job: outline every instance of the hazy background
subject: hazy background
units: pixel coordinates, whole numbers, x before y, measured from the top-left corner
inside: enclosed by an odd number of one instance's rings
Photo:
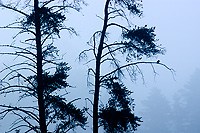
[[[145,107],[146,106],[142,103],[149,98],[155,90],[161,94],[169,101],[170,106],[174,104],[173,96],[185,89],[185,87],[193,76],[198,71],[200,63],[199,59],[200,55],[200,46],[199,42],[200,34],[200,7],[199,9],[200,1],[196,0],[191,1],[187,0],[143,0],[143,6],[144,16],[140,19],[136,17],[131,20],[132,23],[141,26],[148,25],[149,27],[154,26],[156,27],[156,33],[160,43],[168,50],[164,56],[160,56],[156,59],[152,59],[154,62],[158,59],[176,71],[176,75],[172,76],[171,72],[160,66],[155,67],[159,74],[155,78],[151,66],[144,66],[142,70],[143,70],[145,78],[145,85],[139,76],[137,82],[130,82],[128,75],[125,80],[127,87],[134,91],[133,97],[135,100],[135,112],[141,117]],[[84,97],[77,104],[81,106],[85,106],[85,97],[93,98],[89,93],[90,88],[88,88],[86,80],[87,76],[87,66],[77,60],[79,53],[84,49],[89,48],[86,43],[96,30],[101,30],[103,22],[96,15],[103,17],[104,4],[105,0],[87,0],[88,6],[83,7],[82,13],[77,13],[72,11],[66,16],[70,19],[65,24],[75,28],[79,35],[78,37],[74,36],[69,36],[68,32],[61,32],[61,39],[56,40],[55,44],[60,50],[60,55],[65,54],[64,61],[68,62],[72,69],[70,72],[69,83],[75,87],[70,90],[71,93],[68,95],[70,99],[77,97]],[[0,26],[5,25],[15,20],[18,15],[8,10],[0,10],[0,18],[1,16]],[[0,29],[0,44],[7,44],[12,42],[12,36],[16,33],[15,30],[5,30]],[[2,63],[6,63],[13,62],[8,60],[8,58],[0,58],[0,69],[3,69]],[[200,89],[198,82],[194,86]],[[116,34],[116,40],[120,36]],[[115,37],[115,33],[110,33]],[[195,79],[199,79],[197,74]],[[87,132],[90,132],[89,127]],[[141,130],[138,127],[138,132]]]

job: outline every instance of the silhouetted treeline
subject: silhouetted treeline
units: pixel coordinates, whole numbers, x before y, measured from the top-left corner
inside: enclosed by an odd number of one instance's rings
[[[152,90],[148,98],[142,103],[144,108],[140,111],[142,117],[143,123],[137,132],[140,133],[199,133],[200,129],[200,114],[199,116],[200,108],[200,103],[199,105],[200,97],[200,71],[199,69],[195,71],[195,72],[191,77],[188,83],[174,95],[174,97],[172,101],[172,103],[170,103],[168,99],[162,94],[160,89],[152,89]]]

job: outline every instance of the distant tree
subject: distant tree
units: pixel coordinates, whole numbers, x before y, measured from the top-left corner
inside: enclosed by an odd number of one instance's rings
[[[177,92],[174,96],[172,107],[172,132],[175,133],[187,133],[186,131],[188,123],[187,119],[189,119],[185,116],[187,116],[185,108],[185,102],[184,104],[182,94],[181,92]]]
[[[157,39],[155,37],[155,27],[148,28],[146,25],[141,27],[134,25],[130,22],[131,18],[126,14],[128,13],[132,16],[142,16],[142,10],[141,12],[142,4],[142,0],[106,0],[105,3],[104,14],[104,18],[99,17],[103,20],[103,27],[101,31],[96,31],[93,35],[91,39],[88,43],[92,48],[82,51],[80,55],[80,59],[87,57],[86,52],[92,51],[94,56],[94,57],[86,63],[88,64],[95,60],[95,69],[89,67],[88,71],[89,75],[93,75],[95,78],[95,82],[94,84],[95,88],[94,92],[93,115],[93,132],[98,133],[98,127],[101,125],[98,125],[99,115],[99,93],[103,83],[107,81],[108,77],[115,77],[119,78],[124,75],[124,69],[127,70],[132,79],[135,79],[137,74],[138,73],[142,74],[141,70],[139,66],[141,64],[150,64],[152,67],[154,72],[156,73],[153,65],[161,65],[165,67],[170,70],[167,66],[159,61],[152,61],[147,62],[143,61],[138,61],[146,57],[152,57],[159,54],[164,54],[165,50],[160,45],[156,44]],[[108,28],[112,27],[118,27],[121,31],[121,40],[112,42],[109,39]],[[107,64],[111,64],[113,66],[113,70],[105,72],[103,75],[101,72],[102,65],[103,66],[108,68]],[[118,23],[119,18],[126,21],[127,23],[125,26]],[[126,59],[122,61],[119,55],[122,54]],[[135,122],[136,126],[139,125]]]
[[[66,18],[64,13],[68,11],[69,8],[79,11],[81,9],[80,5],[83,0],[73,1],[62,1],[56,2],[53,0],[48,0],[40,2],[37,0],[33,0],[34,6],[31,4],[31,0],[27,1],[14,1],[5,5],[1,0],[0,7],[8,9],[18,13],[23,16],[14,22],[0,28],[18,29],[19,31],[15,38],[22,34],[27,34],[27,38],[23,41],[21,41],[21,45],[0,45],[2,47],[11,48],[15,50],[12,52],[5,52],[0,54],[5,55],[13,55],[20,59],[20,62],[9,66],[5,65],[7,67],[0,72],[0,73],[6,75],[1,78],[1,85],[0,94],[5,95],[9,94],[13,95],[19,93],[19,101],[25,100],[28,98],[38,102],[38,105],[28,106],[19,105],[14,106],[2,104],[0,106],[2,110],[0,114],[3,120],[10,112],[20,118],[14,121],[9,132],[22,128],[26,128],[26,132],[34,131],[36,132],[47,133],[47,126],[52,124],[55,125],[54,132],[66,132],[78,126],[84,127],[86,123],[86,118],[84,115],[84,111],[77,108],[73,103],[74,100],[70,102],[67,102],[64,96],[67,94],[66,89],[69,85],[66,80],[68,76],[67,72],[70,69],[65,62],[62,62],[58,55],[58,49],[53,44],[54,40],[59,34],[61,30],[65,29],[72,33],[76,33],[72,27],[67,27],[63,24]],[[16,82],[17,79],[20,82]]]
[[[174,116],[175,120],[174,118],[175,128],[175,131],[186,133],[192,132],[193,133],[198,133],[200,130],[200,122],[199,124],[200,117],[199,113],[200,111],[200,107],[199,103],[200,99],[200,85],[199,80],[200,82],[200,75],[199,77],[200,71],[198,68],[191,77],[188,83],[186,84],[184,89],[181,89],[177,95],[179,95],[179,98],[177,102],[177,98],[176,98],[174,102],[177,103],[176,102],[180,103],[178,105],[176,104],[174,106]],[[178,96],[174,96],[176,97]]]
[[[146,100],[142,103],[144,108],[142,110],[140,113],[141,116],[142,114],[142,119],[143,123],[141,127],[138,130],[138,132],[145,133],[170,133],[172,128],[172,120],[173,118],[171,114],[172,114],[171,107],[169,104],[169,102],[161,92],[159,89],[154,88],[150,93],[150,94]]]

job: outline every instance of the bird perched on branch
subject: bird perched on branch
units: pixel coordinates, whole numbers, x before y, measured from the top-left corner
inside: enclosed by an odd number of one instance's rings
[[[157,60],[157,63],[160,63],[160,60]]]

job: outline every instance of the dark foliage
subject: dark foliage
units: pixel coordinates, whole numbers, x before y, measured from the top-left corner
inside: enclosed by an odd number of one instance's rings
[[[99,117],[100,124],[103,125],[105,131],[109,133],[125,132],[130,131],[135,131],[138,125],[139,126],[141,125],[137,122],[142,122],[139,117],[135,116],[133,112],[134,110],[134,106],[133,101],[134,101],[130,96],[132,92],[127,89],[123,84],[118,82],[116,78],[111,78],[109,79],[108,79],[106,84],[104,85],[106,86],[111,97],[109,98],[108,103],[105,107],[102,107],[100,108]]]
[[[53,46],[52,42],[51,44],[48,44],[43,51],[42,55],[44,60],[45,58],[46,60],[51,59],[56,59],[56,56],[58,56],[59,49],[58,51],[57,47]]]
[[[58,12],[54,12],[50,9],[52,8],[44,7],[44,6],[40,8],[39,9],[40,15],[40,19],[41,29],[42,33],[40,34],[45,35],[54,34],[59,35],[60,29],[61,28],[63,27],[63,22],[65,21],[66,17],[62,13]],[[25,18],[27,19],[22,22],[22,26],[26,28],[31,28],[29,27],[36,25],[34,24],[35,20],[35,13],[33,10],[32,13]]]
[[[49,95],[45,100],[46,111],[46,115],[51,122],[53,123],[57,123],[55,131],[57,133],[64,133],[70,130],[70,129],[74,129],[77,126],[81,126],[83,129],[84,127],[87,119],[84,115],[84,110],[81,110],[71,103],[72,102],[66,103],[66,98],[60,98],[60,96],[55,96]]]
[[[64,62],[60,63],[56,68],[56,70],[54,74],[52,75],[47,74],[49,73],[45,73],[44,76],[43,81],[44,85],[43,85],[45,89],[44,90],[44,96],[48,95],[54,92],[54,91],[68,87],[69,87],[69,85],[66,81],[66,80],[69,75],[67,74],[67,70],[68,72],[71,68],[67,66],[68,65]]]
[[[129,10],[131,14],[141,16],[143,12],[141,10],[142,6],[141,2],[143,1],[140,0],[110,0],[111,4],[113,3],[115,6],[115,7],[119,6],[125,9],[128,9]]]
[[[43,76],[44,97],[44,102],[46,117],[48,124],[52,123],[56,124],[56,128],[55,131],[60,133],[65,132],[78,126],[84,127],[86,123],[87,119],[84,114],[84,110],[82,110],[78,108],[71,102],[67,102],[66,98],[62,97],[61,95],[57,94],[59,90],[64,89],[65,89],[66,93],[62,95],[65,96],[67,94],[66,87],[70,87],[66,80],[68,76],[67,72],[71,69],[65,62],[61,62],[56,68],[56,70],[54,74],[44,73]],[[37,84],[37,76],[30,76],[29,78],[32,82]],[[38,93],[34,93],[34,95],[36,94]]]
[[[133,58],[142,59],[142,58],[145,54],[146,57],[151,57],[154,55],[160,54],[164,54],[165,50],[165,49],[160,46],[156,44],[156,40],[157,41],[155,37],[156,36],[155,31],[155,27],[147,28],[146,26],[144,27],[140,27],[130,30],[123,30],[122,35],[122,36],[125,41],[123,42],[125,46],[125,48],[123,48],[123,53],[128,53],[127,56],[127,61],[129,61],[133,59]]]

